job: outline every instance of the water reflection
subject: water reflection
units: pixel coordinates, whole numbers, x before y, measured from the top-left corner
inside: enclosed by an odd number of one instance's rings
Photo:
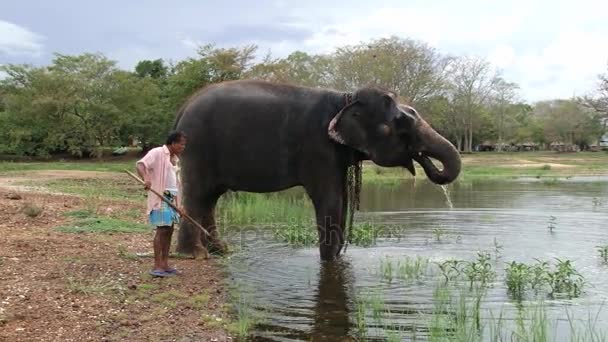
[[[608,182],[557,181],[545,182],[538,180],[470,181],[453,183],[448,187],[449,203],[442,187],[419,180],[386,186],[364,184],[361,205],[356,221],[398,227],[401,238],[384,238],[371,248],[349,246],[347,255],[337,262],[319,263],[318,247],[294,249],[268,239],[248,240],[244,247],[243,255],[234,262],[241,268],[230,271],[235,279],[251,285],[253,295],[262,305],[268,319],[253,332],[255,341],[349,341],[349,335],[356,336],[354,303],[358,294],[373,289],[382,292],[386,310],[392,314],[385,324],[397,324],[406,331],[428,328],[428,315],[433,306],[433,292],[437,278],[431,275],[416,282],[389,281],[378,274],[380,262],[389,256],[392,260],[419,256],[432,261],[442,261],[450,258],[473,260],[481,250],[493,250],[496,242],[501,245],[500,256],[493,263],[500,275],[485,299],[484,306],[496,310],[513,305],[504,285],[504,266],[511,261],[532,263],[537,258],[553,262],[556,258],[571,259],[588,282],[583,296],[575,300],[570,312],[585,318],[589,309],[594,313],[608,296],[608,275],[605,264],[600,262],[595,246],[608,244],[606,225],[608,221]],[[367,325],[371,332],[367,340],[383,340],[385,326],[377,326],[370,320]],[[552,301],[551,313],[563,317],[565,302]],[[603,309],[598,321],[608,327],[608,313]],[[443,232],[440,239],[433,234],[435,230]]]
[[[314,321],[310,337],[311,341],[350,341],[347,337],[350,329],[349,318],[350,311],[348,304],[352,298],[352,288],[350,285],[354,283],[351,262],[344,258],[337,261],[327,262],[320,262],[317,292],[315,296],[314,317]]]

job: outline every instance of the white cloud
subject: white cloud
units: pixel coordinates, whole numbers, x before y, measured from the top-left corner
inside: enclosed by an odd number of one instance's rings
[[[513,67],[514,72],[519,75],[523,90],[527,97],[537,99],[547,99],[559,97],[569,97],[573,95],[582,95],[594,89],[598,73],[605,72],[608,61],[608,36],[599,33],[580,31],[567,31],[561,33],[552,41],[541,49],[523,55],[516,60]]]
[[[298,48],[314,53],[333,51],[338,46],[357,44],[372,39],[394,35],[421,40],[445,53],[460,55],[483,55],[495,67],[501,69],[508,80],[518,83],[521,87],[521,96],[530,101],[583,94],[593,90],[598,73],[606,72],[608,57],[608,26],[602,16],[608,9],[608,3],[594,0],[580,0],[575,4],[564,1],[552,1],[544,0],[533,2],[517,0],[489,5],[483,0],[465,0],[458,2],[420,2],[405,6],[387,5],[383,8],[381,2],[376,6],[342,14],[333,18],[329,24],[315,27],[312,17],[307,18],[315,30],[315,34]]]
[[[180,43],[185,47],[193,51],[197,51],[199,47],[203,45],[203,43],[197,40],[195,40],[189,37],[185,37],[187,38],[180,39]]]
[[[515,60],[515,50],[509,45],[502,45],[496,46],[488,56],[488,61],[493,65],[501,69],[511,66]]]
[[[38,56],[42,53],[43,47],[42,43],[43,37],[37,34],[32,32],[26,28],[17,25],[6,21],[0,20],[0,54],[4,54],[12,56],[23,55],[34,56]]]

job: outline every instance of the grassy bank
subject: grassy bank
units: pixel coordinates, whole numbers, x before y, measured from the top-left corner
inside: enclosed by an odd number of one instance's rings
[[[436,277],[440,281],[433,297],[434,308],[422,314],[424,325],[418,330],[404,331],[397,318],[388,310],[382,292],[363,294],[356,299],[357,311],[352,313],[363,338],[369,325],[384,329],[388,341],[397,341],[403,336],[411,336],[414,341],[418,332],[433,341],[461,340],[466,341],[481,341],[480,335],[493,340],[540,341],[551,340],[555,324],[542,304],[522,306],[516,318],[505,319],[500,312],[490,313],[477,304],[485,300],[485,293],[472,292],[473,284],[496,282],[495,275],[488,267],[488,258],[482,255],[479,260],[467,263],[433,265],[428,259],[414,258],[395,261],[383,260],[376,271],[380,280],[391,282],[417,282],[426,277]],[[133,168],[134,160],[102,163],[85,162],[17,163],[0,163],[0,179],[19,178],[19,184],[42,186],[50,190],[81,195],[86,199],[85,203],[66,212],[67,221],[53,227],[54,231],[67,235],[79,236],[86,234],[83,240],[108,239],[119,234],[122,239],[135,239],[150,233],[142,218],[145,194],[141,186],[120,171]],[[264,226],[273,230],[275,238],[295,247],[316,245],[317,234],[314,228],[314,212],[310,201],[301,189],[292,189],[280,194],[227,193],[219,202],[217,216],[221,229],[231,229],[235,227]],[[507,178],[523,176],[546,177],[550,180],[554,177],[585,175],[608,175],[608,153],[482,153],[463,156],[463,179],[500,177]],[[571,284],[572,293],[578,294],[579,284],[575,274],[549,268],[513,263],[507,268],[506,287],[525,300],[531,291],[536,291],[539,278],[544,281],[541,287],[547,294],[561,286]],[[133,297],[133,303],[149,297],[166,311],[188,306],[189,310],[204,306],[209,297],[204,293],[193,297],[179,289],[168,288],[154,292],[147,289],[149,278],[134,291],[142,292],[141,297]],[[246,335],[260,318],[255,316],[249,298],[243,296],[237,291],[231,292],[233,320],[230,329],[237,335]],[[377,238],[392,232],[369,221],[360,224],[357,219],[351,235],[355,246],[372,246]],[[386,183],[397,182],[409,176],[402,168],[381,168],[367,163],[364,169],[364,183]],[[594,340],[603,340],[605,336],[597,327],[581,325],[577,320],[571,319],[576,328],[574,340],[587,340],[591,336],[599,336]],[[54,178],[41,177],[42,173],[29,173],[24,170],[36,171],[57,170],[104,171],[103,174],[58,175]],[[116,248],[112,252],[126,262],[142,262],[135,249]],[[203,325],[210,327],[219,323],[228,330],[227,314],[222,321],[204,311],[199,318]],[[464,288],[444,285],[454,279],[453,269],[463,278],[459,280]],[[80,284],[70,280],[70,287],[89,293],[92,288]],[[119,204],[109,211],[103,199],[109,199]],[[419,178],[425,178],[422,170],[418,169]],[[566,274],[569,278],[562,280],[557,276]]]
[[[481,152],[483,153],[462,154],[462,171],[459,179],[500,178],[535,177],[542,178],[601,175],[608,175],[608,153],[602,152],[559,153],[555,152],[516,152],[507,153]],[[401,168],[383,168],[367,162],[364,168],[364,182],[380,182],[387,183],[398,181],[406,177],[412,177],[408,172]],[[417,178],[426,178],[423,169],[415,163]]]
[[[569,153],[547,152],[511,152],[507,153],[481,152],[462,155],[462,178],[521,177],[560,177],[584,175],[608,175],[608,152],[589,152]],[[122,159],[118,161],[71,161],[27,162],[0,162],[0,175],[13,172],[49,170],[68,170],[91,171],[121,172],[125,169],[133,170],[136,159],[128,160]],[[364,182],[391,182],[398,181],[406,177],[413,177],[404,169],[399,167],[389,168],[379,167],[368,161],[364,165]],[[415,163],[418,177],[426,177],[421,167]]]

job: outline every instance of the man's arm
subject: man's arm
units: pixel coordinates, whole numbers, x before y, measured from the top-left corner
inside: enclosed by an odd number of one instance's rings
[[[154,169],[157,157],[157,152],[154,148],[153,150],[149,151],[145,156],[136,163],[136,169],[140,177],[145,183],[144,189],[149,190],[151,186],[151,181],[148,173]]]
[[[144,188],[145,190],[149,190],[151,186],[151,182],[148,178],[145,166],[143,163],[139,162],[136,165],[136,169],[141,179],[144,180],[145,183]]]

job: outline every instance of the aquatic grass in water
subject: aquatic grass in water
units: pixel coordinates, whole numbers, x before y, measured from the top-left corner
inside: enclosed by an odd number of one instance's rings
[[[556,269],[548,274],[549,284],[551,288],[550,296],[563,295],[571,297],[579,297],[584,283],[584,277],[575,269],[570,260],[563,260],[556,258],[557,262]]]
[[[380,260],[380,273],[381,277],[390,283],[391,281],[392,283],[393,275],[393,263],[391,259],[387,257],[385,258]]]
[[[383,279],[391,283],[395,278],[407,282],[415,280],[419,280],[421,276],[427,274],[430,263],[428,259],[417,255],[416,258],[410,257],[401,258],[394,261],[387,257],[380,259],[379,269],[377,274]]]
[[[598,251],[602,260],[604,263],[608,263],[608,245],[604,245],[602,246],[597,246]]]
[[[493,241],[494,243],[494,251],[495,259],[496,259],[500,258],[501,252],[502,249],[504,248],[503,245],[499,244],[496,238],[495,237]]]
[[[544,288],[548,289],[547,296],[554,297],[566,296],[572,298],[579,297],[585,282],[583,277],[574,267],[570,260],[563,260],[556,258],[557,263],[553,269],[549,267],[548,262],[537,260],[537,264],[529,265],[512,261],[505,270],[506,275],[505,280],[509,294],[518,300],[522,299],[527,289],[533,289],[537,295]]]
[[[429,341],[480,341],[480,324],[479,320],[480,316],[480,305],[484,292],[475,291],[471,292],[461,289],[457,298],[452,295],[451,289],[444,284],[436,287],[433,294],[433,298],[434,306],[432,316],[429,323]]]
[[[516,298],[519,299],[522,297],[526,287],[529,283],[531,278],[531,271],[529,266],[523,263],[518,263],[514,261],[509,264],[505,271],[506,271],[506,283],[508,292]]]
[[[493,268],[490,262],[490,254],[486,252],[478,252],[478,260],[471,262],[467,262],[463,270],[470,284],[470,287],[472,290],[474,282],[478,282],[484,287],[489,285],[496,277],[496,273]]]
[[[372,222],[363,222],[361,223],[354,223],[351,231],[347,233],[351,236],[348,236],[348,240],[353,244],[358,246],[369,247],[373,246],[382,233],[381,229],[376,225]],[[392,235],[389,230],[388,235]]]
[[[396,267],[397,277],[401,280],[408,281],[421,279],[419,278],[423,275],[426,274],[429,263],[428,258],[423,258],[418,255],[415,259],[408,257],[399,260]]]
[[[442,262],[437,262],[435,263],[439,268],[443,277],[445,280],[445,285],[451,281],[457,280],[461,275],[463,270],[461,269],[466,261],[450,259]]]
[[[462,341],[467,342],[497,341],[534,342],[547,342],[555,340],[551,333],[555,330],[557,320],[549,318],[546,306],[543,301],[532,303],[526,306],[520,304],[514,320],[504,318],[502,309],[497,315],[489,309],[482,309],[481,304],[485,300],[486,293],[484,289],[478,288],[473,291],[465,289],[448,287],[440,283],[435,289],[433,295],[434,308],[431,316],[428,320],[429,334],[428,340],[434,342]],[[567,318],[570,328],[568,341],[606,341],[606,333],[605,328],[598,325],[599,310],[594,316],[590,311],[586,319],[577,319],[566,310]]]
[[[282,241],[294,247],[305,247],[314,245],[318,243],[318,234],[313,221],[307,223],[303,222],[294,222],[285,224],[281,224],[273,228],[273,232],[274,236],[277,240]]]
[[[556,226],[556,217],[552,215],[551,215],[549,219],[549,223],[548,228],[551,233],[552,233]]]
[[[384,314],[386,311],[386,305],[384,295],[380,289],[369,289],[364,292],[360,292],[358,296],[356,301],[358,306],[358,315],[360,314],[363,316],[356,318],[363,323],[365,321],[366,313],[368,310],[372,312],[372,317],[376,323],[380,323],[382,322]]]

